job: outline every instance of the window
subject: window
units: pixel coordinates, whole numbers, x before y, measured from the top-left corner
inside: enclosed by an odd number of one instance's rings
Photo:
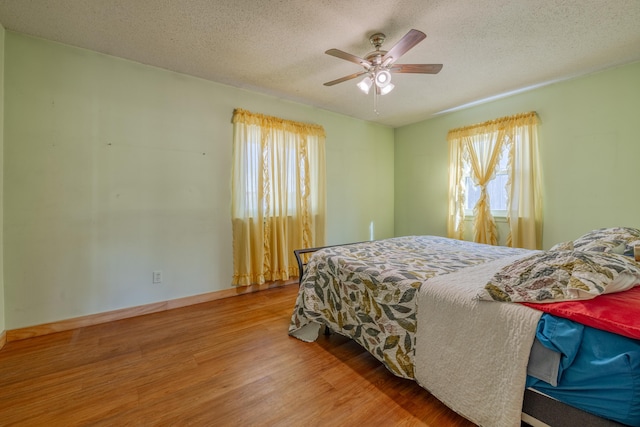
[[[324,130],[319,126],[293,122],[236,109],[234,113],[233,167],[232,182],[232,212],[234,275],[231,283],[238,285],[260,284],[269,281],[284,280],[298,276],[297,263],[292,250],[323,245],[324,241],[325,196],[324,191]]]
[[[490,201],[491,213],[494,217],[506,217],[508,197],[507,194],[508,172],[508,162],[509,156],[507,144],[504,144],[500,155],[500,159],[496,167],[494,177],[487,184],[487,192]],[[475,184],[471,175],[471,168],[467,165],[464,178],[466,191],[465,192],[465,216],[473,216],[473,211],[480,197],[481,187]]]
[[[510,231],[505,241],[508,246],[540,249],[542,241],[542,205],[537,140],[537,114],[530,112],[452,130],[447,135],[449,146],[449,211],[447,221],[447,232],[449,237],[463,239],[465,218],[471,217],[473,224],[473,238],[476,242],[496,245],[499,241],[494,216],[505,216]]]
[[[296,204],[300,183],[305,182],[306,171],[303,165],[298,165],[295,146],[286,147],[281,158],[274,157],[271,153],[274,147],[266,146],[263,151],[259,139],[255,138],[246,142],[249,147],[245,161],[244,169],[247,173],[246,196],[247,200],[262,200],[261,211],[272,216],[280,214],[289,215],[296,213]],[[261,170],[278,171],[278,178],[282,180],[283,185],[272,185],[271,191],[269,191],[262,197],[261,181],[259,174]],[[249,204],[245,213],[252,217],[259,216],[258,204]],[[282,206],[284,208],[282,212],[274,212],[273,210]],[[283,200],[285,205],[280,205],[276,200]]]

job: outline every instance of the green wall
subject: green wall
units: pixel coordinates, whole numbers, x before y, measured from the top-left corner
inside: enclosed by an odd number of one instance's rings
[[[640,116],[640,62],[575,79],[561,82],[403,127],[395,130],[395,235],[422,234],[446,235],[448,166],[447,131],[451,129],[521,112],[536,111],[541,121],[538,131],[543,172],[544,216],[543,248],[547,248],[558,242],[571,240],[594,228],[622,225],[640,227],[640,194],[637,164],[640,158],[640,140],[637,121]]]
[[[327,241],[331,244],[370,239],[370,224],[374,223],[375,239],[394,236],[394,134],[393,129],[306,106],[112,57],[7,31],[5,38],[4,216],[5,304],[6,330],[230,288],[232,273],[232,244],[230,210],[230,187],[233,109],[239,107],[255,112],[323,125],[327,134]],[[152,271],[163,271],[163,284],[152,284]]]
[[[4,280],[3,247],[4,247],[3,238],[3,177],[4,163],[3,159],[4,135],[4,47],[5,31],[4,27],[0,24],[0,335],[5,329],[5,305],[4,292],[5,294]]]

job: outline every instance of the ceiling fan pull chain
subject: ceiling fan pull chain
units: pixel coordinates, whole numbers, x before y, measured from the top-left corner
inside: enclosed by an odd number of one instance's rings
[[[374,101],[374,113],[375,111],[376,115],[379,115],[378,108],[378,101],[377,103],[378,97],[378,88],[376,87],[374,87],[374,91],[373,95]]]

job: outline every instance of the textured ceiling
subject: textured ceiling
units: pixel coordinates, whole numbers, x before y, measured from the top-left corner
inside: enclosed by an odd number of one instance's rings
[[[288,0],[4,0],[0,0],[0,22],[6,29],[100,52],[309,105],[354,117],[395,127],[423,120],[443,111],[488,98],[640,60],[640,0]],[[328,88],[322,83],[363,70],[359,65],[324,54],[331,47],[362,57],[372,49],[367,37],[377,31],[388,35],[383,49],[389,49],[412,28],[425,32],[428,37],[403,56],[397,63],[441,63],[445,65],[438,75],[394,74],[395,91],[379,99],[378,114],[373,111],[373,96],[358,91],[355,79]]]

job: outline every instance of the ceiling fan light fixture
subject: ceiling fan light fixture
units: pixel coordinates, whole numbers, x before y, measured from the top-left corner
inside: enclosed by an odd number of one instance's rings
[[[383,88],[388,85],[390,84],[391,79],[391,75],[389,71],[385,70],[380,70],[376,72],[375,77],[375,83],[379,88]]]
[[[366,94],[368,94],[371,87],[373,83],[372,79],[369,75],[361,81],[356,85]]]
[[[394,89],[395,85],[391,83],[390,83],[385,86],[381,88],[380,87],[380,91],[381,95],[385,95],[392,91]]]

